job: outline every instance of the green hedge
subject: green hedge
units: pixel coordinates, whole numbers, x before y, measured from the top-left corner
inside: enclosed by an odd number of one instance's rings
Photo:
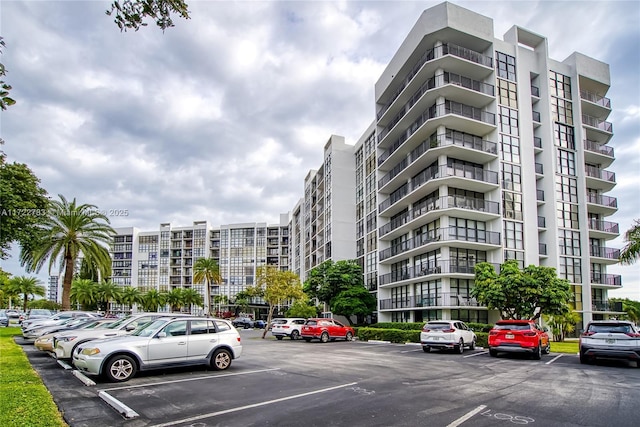
[[[366,341],[374,340],[387,341],[394,343],[420,343],[420,330],[398,329],[371,327],[358,327],[356,330],[356,334],[359,340]],[[476,346],[488,347],[488,332],[475,332],[477,337]]]
[[[426,322],[383,322],[379,323],[373,324],[369,327],[374,328],[389,329],[412,330],[421,330]],[[468,327],[477,332],[488,332],[493,326],[492,324],[476,323],[466,323]]]

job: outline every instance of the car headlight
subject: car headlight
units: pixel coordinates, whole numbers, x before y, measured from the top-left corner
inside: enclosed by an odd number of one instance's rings
[[[95,355],[100,353],[100,349],[98,348],[83,348],[81,352],[81,354],[89,356]]]
[[[74,340],[78,337],[76,336],[65,336],[57,338],[57,341],[62,342],[69,342]]]

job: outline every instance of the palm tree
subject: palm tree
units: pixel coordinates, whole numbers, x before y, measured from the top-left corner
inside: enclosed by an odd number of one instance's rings
[[[184,305],[183,290],[182,288],[175,288],[165,294],[166,303],[171,305],[171,312],[180,311],[183,305]]]
[[[37,245],[30,251],[21,254],[21,263],[30,271],[39,271],[48,260],[50,273],[54,263],[59,262],[61,272],[64,268],[62,299],[62,310],[70,310],[70,293],[76,260],[81,256],[97,267],[102,277],[110,277],[111,260],[107,247],[111,242],[115,232],[109,224],[109,219],[94,205],[85,204],[77,205],[75,198],[70,202],[63,196],[59,194],[60,201],[53,200],[48,215],[44,216],[41,224],[42,236]]]
[[[138,288],[131,286],[127,286],[122,289],[118,302],[127,305],[131,308],[136,304],[142,304],[143,300],[143,295]]]
[[[110,281],[103,281],[98,287],[97,294],[97,298],[99,305],[104,306],[105,314],[109,314],[110,301],[117,301],[120,297],[121,292],[121,288],[117,285]]]
[[[203,297],[199,292],[192,288],[184,288],[181,293],[183,302],[185,305],[190,306],[194,305],[198,307],[203,307]]]
[[[625,233],[624,239],[627,243],[625,247],[621,251],[619,259],[622,264],[629,265],[633,263],[640,258],[640,219],[636,219],[633,226]]]
[[[70,301],[76,304],[80,304],[84,310],[94,309],[98,300],[98,284],[89,279],[77,279],[73,280],[70,292]]]
[[[35,295],[44,296],[46,292],[44,286],[40,285],[41,282],[35,277],[18,276],[11,279],[8,284],[9,292],[14,294],[23,296],[23,312],[26,312],[29,296],[35,297]]]
[[[215,259],[211,258],[198,258],[194,264],[193,269],[194,274],[193,279],[195,283],[205,282],[204,305],[208,315],[211,311],[211,297],[210,299],[211,292],[210,285],[214,283],[218,284],[222,282],[219,265]]]
[[[142,304],[146,312],[147,311],[158,311],[159,306],[165,306],[166,302],[165,292],[160,292],[156,289],[151,289],[143,294],[142,295]]]

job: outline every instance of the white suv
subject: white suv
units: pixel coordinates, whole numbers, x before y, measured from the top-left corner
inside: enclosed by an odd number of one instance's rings
[[[422,330],[420,338],[422,347],[424,352],[430,352],[431,348],[444,349],[452,349],[462,354],[466,345],[471,350],[475,349],[477,338],[475,334],[464,322],[457,320],[438,320],[436,321],[430,321],[425,324]]]
[[[92,375],[105,375],[109,381],[121,382],[129,380],[139,371],[189,365],[207,365],[216,370],[224,370],[230,367],[232,360],[240,357],[242,351],[241,338],[237,330],[226,320],[201,317],[162,317],[129,335],[92,341],[81,345],[73,353],[73,364],[82,372]]]
[[[281,340],[285,337],[289,337],[292,341],[300,338],[300,333],[302,325],[304,325],[307,319],[301,318],[278,318],[273,320],[272,325],[271,331],[273,336],[275,336],[277,340]]]

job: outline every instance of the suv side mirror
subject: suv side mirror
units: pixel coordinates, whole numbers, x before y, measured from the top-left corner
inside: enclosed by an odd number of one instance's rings
[[[163,338],[167,336],[166,332],[162,331],[163,332],[159,332],[156,336],[158,338]]]

